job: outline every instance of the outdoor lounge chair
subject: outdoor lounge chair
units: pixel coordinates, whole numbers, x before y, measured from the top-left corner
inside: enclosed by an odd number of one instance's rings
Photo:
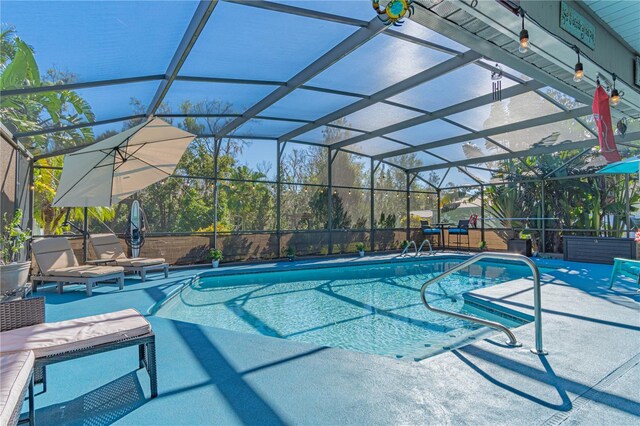
[[[34,353],[31,351],[22,351],[8,354],[0,354],[0,425],[5,425],[14,426],[18,424],[23,403],[27,390],[29,390],[29,424],[34,425],[33,383]]]
[[[19,356],[15,354],[33,353],[33,367],[37,382],[44,382],[45,378],[44,370],[47,365],[131,346],[138,346],[139,368],[145,368],[149,374],[151,398],[155,398],[158,394],[155,352],[155,336],[147,319],[136,310],[131,309],[52,323],[44,323],[45,306],[43,297],[32,298],[0,303],[0,358]],[[30,381],[29,388],[30,412],[30,421],[33,422],[33,385]],[[2,381],[4,394],[4,377]]]
[[[43,282],[57,282],[58,293],[62,292],[63,285],[76,283],[85,284],[87,296],[91,296],[93,285],[99,282],[114,281],[118,283],[120,289],[124,289],[124,268],[117,266],[105,266],[79,265],[69,242],[66,238],[45,238],[32,242],[32,249],[40,274],[32,278],[34,285],[34,291],[37,290],[36,281]]]
[[[611,289],[615,282],[618,277],[624,275],[633,278],[637,279],[638,283],[639,290],[640,292],[640,260],[634,260],[619,258],[614,258],[614,264],[612,272],[610,279],[609,288]]]
[[[168,276],[168,265],[163,258],[127,258],[116,235],[112,234],[95,234],[90,236],[90,240],[98,259],[90,262],[101,263],[114,263],[118,266],[123,267],[125,272],[130,272],[139,274],[143,282],[146,280],[146,272],[153,270],[163,270],[166,279]]]

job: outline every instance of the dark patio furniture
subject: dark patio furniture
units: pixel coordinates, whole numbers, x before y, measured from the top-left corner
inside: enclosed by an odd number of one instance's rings
[[[429,222],[430,221],[425,220],[421,220],[420,222],[421,224],[422,232],[425,238],[429,239],[429,237],[437,236],[438,238],[438,245],[439,247],[441,242],[440,239],[441,232],[440,229],[432,227]]]
[[[466,236],[467,240],[468,249],[470,249],[469,228],[469,220],[460,220],[456,228],[450,228],[448,231],[448,245],[450,245],[450,240],[452,235],[456,235],[456,242],[457,250],[461,249],[460,248],[461,236]]]

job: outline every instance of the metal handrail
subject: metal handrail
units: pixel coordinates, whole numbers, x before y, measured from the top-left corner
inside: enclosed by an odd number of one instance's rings
[[[418,248],[416,243],[413,240],[409,242],[400,255],[401,257],[405,255],[408,251],[411,246],[412,245],[413,245],[416,251],[415,256],[418,256]]]
[[[457,318],[470,321],[502,331],[508,336],[509,340],[507,343],[510,346],[522,346],[518,343],[514,334],[506,327],[499,323],[455,312],[447,311],[430,306],[426,299],[425,294],[427,288],[431,285],[483,259],[497,259],[519,261],[529,266],[533,274],[534,306],[535,338],[535,348],[530,349],[532,353],[539,355],[545,355],[548,353],[543,349],[542,336],[540,275],[537,265],[532,260],[525,256],[511,253],[503,253],[485,252],[474,256],[440,275],[435,277],[428,281],[421,287],[420,294],[422,301],[426,308],[432,311]]]
[[[420,255],[425,244],[428,244],[429,248],[429,255],[434,254],[433,248],[429,240],[430,239],[425,239],[420,246],[417,251],[416,256]]]

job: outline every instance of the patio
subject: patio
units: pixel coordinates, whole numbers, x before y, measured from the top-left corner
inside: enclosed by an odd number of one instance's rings
[[[611,266],[545,261],[540,266],[559,268],[543,275],[544,340],[550,356],[540,358],[530,355],[528,348],[533,345],[533,323],[514,330],[525,346],[517,349],[503,347],[501,335],[417,363],[306,344],[149,317],[158,338],[159,398],[148,400],[148,375],[137,368],[135,349],[112,352],[49,367],[47,392],[36,397],[38,423],[43,424],[206,424],[396,424],[405,423],[458,424],[509,424],[515,419],[528,424],[570,422],[567,424],[634,424],[640,414],[640,399],[636,391],[640,374],[637,336],[640,326],[636,288],[632,280],[620,280],[613,290],[607,290]],[[159,273],[146,283],[128,279],[124,292],[107,287],[98,288],[91,299],[72,289],[59,296],[50,288],[40,292],[47,297],[47,320],[54,321],[132,307],[144,312],[197,270],[183,270],[164,280]],[[479,291],[476,295],[532,313],[530,281],[521,280]],[[261,266],[266,269],[292,265],[287,263]]]

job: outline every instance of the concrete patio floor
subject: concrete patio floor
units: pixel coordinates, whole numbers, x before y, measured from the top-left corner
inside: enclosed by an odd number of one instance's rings
[[[407,361],[214,328],[148,316],[157,336],[159,397],[150,401],[148,377],[144,370],[137,370],[137,349],[130,348],[48,366],[48,391],[35,397],[37,424],[99,425],[112,423],[138,425],[219,424],[438,424],[594,424],[628,425],[640,423],[640,296],[633,281],[621,278],[613,289],[608,291],[609,266],[542,260],[541,264],[557,268],[545,273],[542,293],[545,358],[530,354],[534,336],[532,323],[513,330],[524,347],[506,348],[501,334],[419,362]],[[123,292],[112,286],[99,286],[92,297],[86,297],[81,287],[66,287],[64,294],[58,295],[51,286],[36,293],[47,298],[47,321],[55,321],[133,307],[144,313],[191,275],[202,270],[174,270],[167,280],[160,274],[151,274],[147,283],[128,278]],[[533,315],[531,281],[519,280],[473,292],[473,297]],[[363,259],[347,258],[231,267],[237,270],[285,269],[297,266],[379,261],[390,256],[373,256]]]

